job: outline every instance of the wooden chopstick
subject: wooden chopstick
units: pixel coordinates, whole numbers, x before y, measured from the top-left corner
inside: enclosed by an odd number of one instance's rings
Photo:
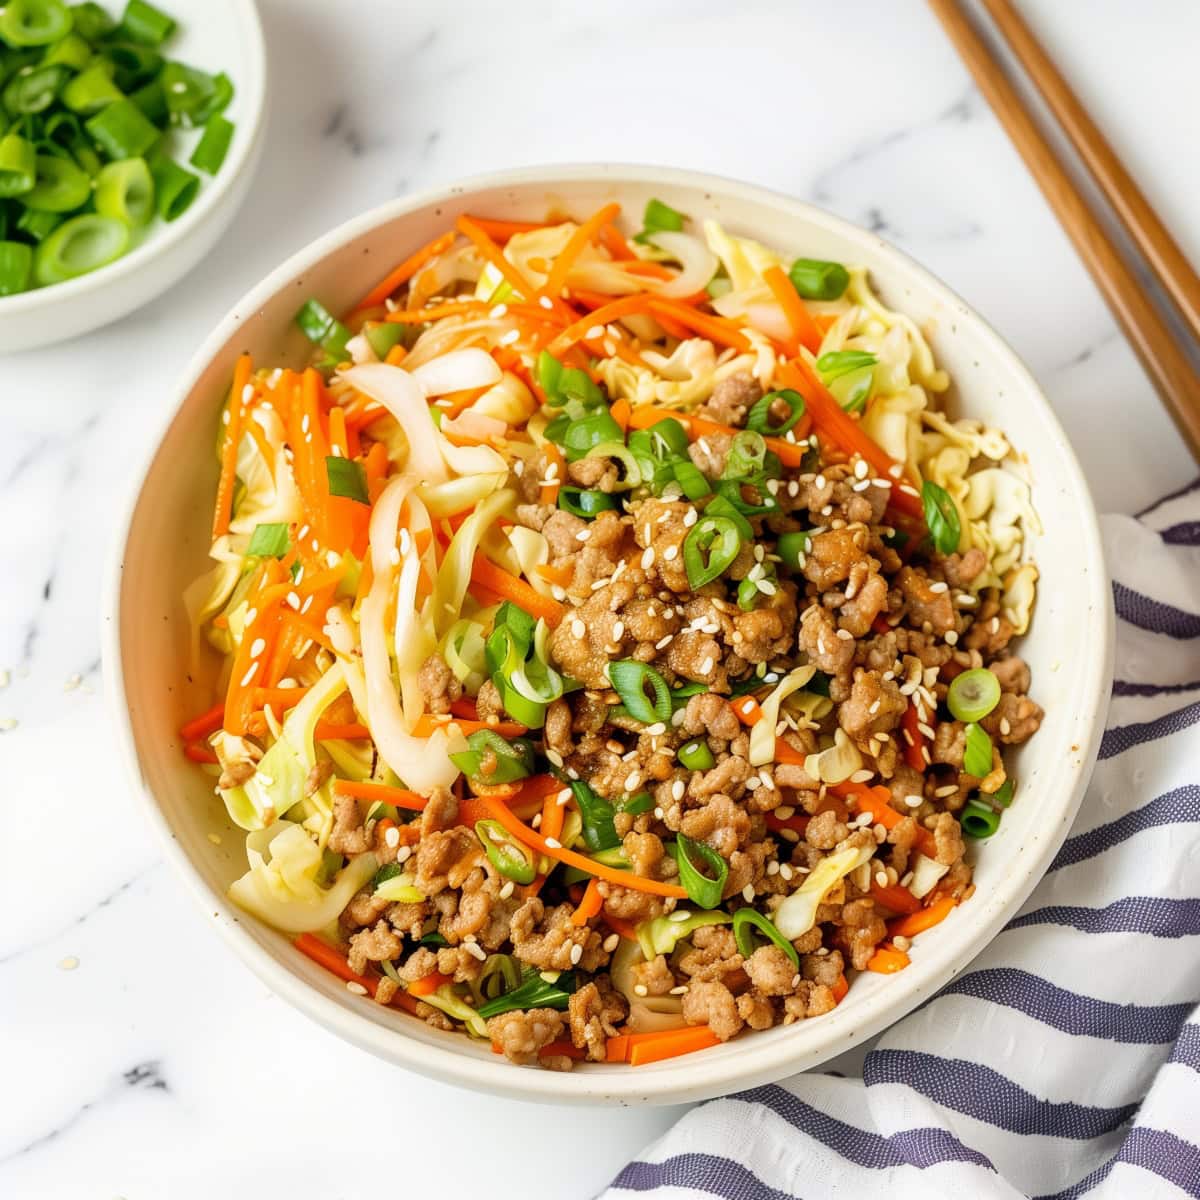
[[[929,0],[930,4],[995,113],[1024,160],[1101,291],[1194,456],[1200,461],[1200,381],[1165,321],[1081,195],[983,41],[954,0]]]
[[[983,0],[984,5],[1109,202],[1189,325],[1193,336],[1200,340],[1200,278],[1088,113],[1060,74],[1010,0]]]

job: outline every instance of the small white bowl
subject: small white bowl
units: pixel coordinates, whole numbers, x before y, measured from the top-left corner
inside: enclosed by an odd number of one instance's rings
[[[879,237],[793,199],[746,185],[684,171],[613,165],[531,169],[495,175],[392,202],[339,228],[298,253],[241,301],[205,343],[185,373],[170,417],[121,532],[109,585],[103,638],[110,708],[134,785],[177,870],[235,951],[271,988],[329,1029],[388,1060],[452,1083],[530,1100],[627,1104],[690,1101],[761,1083],[822,1063],[899,1019],[961,970],[1011,918],[1049,864],[1076,814],[1097,750],[1111,673],[1113,619],[1094,510],[1076,459],[1041,390],[1017,357],[961,299]],[[310,349],[291,319],[306,297],[318,296],[334,313],[348,307],[398,261],[466,213],[537,220],[552,206],[582,216],[615,198],[634,221],[652,195],[695,217],[713,215],[732,229],[794,253],[866,264],[886,303],[913,316],[929,332],[937,358],[954,379],[954,405],[1003,429],[1025,458],[1044,532],[1030,547],[1042,573],[1032,631],[1019,648],[1032,667],[1034,695],[1047,711],[1042,729],[1017,756],[1018,796],[996,836],[976,850],[976,893],[942,925],[917,940],[910,967],[896,976],[861,975],[840,1007],[825,1017],[748,1035],[711,1050],[644,1067],[586,1065],[568,1074],[515,1068],[465,1036],[447,1034],[351,994],[338,980],[300,955],[284,937],[244,914],[226,899],[227,885],[246,869],[242,835],[229,822],[209,783],[184,759],[176,731],[184,719],[212,705],[212,690],[185,678],[188,631],[180,596],[206,563],[218,412],[238,354],[248,350],[259,364],[302,365]]]
[[[262,27],[254,0],[172,0],[167,7],[180,26],[165,47],[167,56],[213,73],[224,71],[234,84],[235,95],[225,115],[235,124],[235,134],[223,165],[214,177],[201,172],[201,188],[191,207],[171,224],[156,218],[131,251],[108,266],[66,282],[0,298],[0,353],[16,352],[66,340],[115,321],[159,295],[199,263],[229,225],[249,190],[265,138],[267,67]],[[184,166],[199,133],[176,135],[175,144],[187,150],[174,156]],[[104,7],[119,15],[120,5],[105,0]]]

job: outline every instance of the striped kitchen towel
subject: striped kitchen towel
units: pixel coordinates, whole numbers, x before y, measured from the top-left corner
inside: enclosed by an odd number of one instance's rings
[[[1071,835],[1019,915],[967,969],[930,1002],[885,1033],[866,1056],[860,1078],[806,1074],[698,1106],[618,1175],[604,1200],[640,1193],[657,1199],[714,1195],[733,1200],[922,1200],[959,1198],[1139,1200],[1200,1195],[1200,649],[1200,480],[1135,517],[1109,516],[1102,521],[1117,611],[1116,681],[1095,775]]]

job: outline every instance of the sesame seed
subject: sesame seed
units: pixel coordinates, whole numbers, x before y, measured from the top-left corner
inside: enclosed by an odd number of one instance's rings
[[[911,943],[910,939],[902,935],[897,935],[892,938],[892,943],[897,950],[906,951],[911,947]]]
[[[911,794],[904,797],[904,803],[911,808],[918,808],[923,804],[924,800],[922,795]]]
[[[538,301],[539,305],[545,309],[549,310],[553,310],[553,303],[549,297],[545,296],[541,296]]]
[[[519,330],[513,329],[502,335],[498,340],[498,344],[502,346],[511,345],[518,341],[521,335]]]
[[[287,604],[295,610],[299,610],[301,604],[301,600],[299,596],[295,591],[292,591],[287,594],[286,599]]]
[[[590,536],[590,529],[584,528],[575,535],[576,540],[582,543],[587,541]]]
[[[848,629],[839,629],[835,632],[837,637],[842,640],[853,640],[853,636]]]
[[[689,508],[685,513],[683,519],[684,526],[689,528],[697,523],[699,516],[698,512],[693,508]]]
[[[777,817],[784,820],[789,819],[795,815],[795,807],[791,805],[781,805],[774,810]]]
[[[620,936],[614,933],[606,937],[602,944],[603,950],[608,953],[612,953],[617,947],[620,941]]]
[[[874,880],[879,887],[884,887],[888,886],[888,877],[885,871],[881,870],[875,873]]]
[[[932,739],[936,736],[933,728],[924,722],[918,722],[918,731],[928,738]]]
[[[955,630],[950,630],[946,632],[944,640],[949,645],[953,646],[957,644],[959,635]]]
[[[625,791],[632,792],[641,783],[641,775],[639,771],[635,770],[630,772],[625,781]]]
[[[792,843],[798,843],[800,839],[799,835],[796,831],[789,828],[779,831],[779,835],[782,839]]]
[[[948,584],[943,581],[937,581],[930,585],[929,591],[934,594],[941,594],[948,591]]]
[[[490,310],[488,315],[492,319],[499,319],[507,314],[507,305],[503,303],[499,303]]]
[[[780,865],[776,860],[772,860],[767,864],[766,873],[768,876],[772,876],[780,872]]]
[[[571,625],[571,631],[575,638],[582,639],[586,636],[586,625],[580,618],[574,618]]]
[[[999,730],[1002,736],[1008,736],[1011,732],[1011,722],[1005,717],[1001,717],[999,724]]]
[[[544,840],[547,847],[551,849],[558,849],[562,848],[562,844],[556,839],[552,837],[546,837]]]
[[[861,783],[868,782],[873,776],[874,772],[868,769],[862,769],[853,773],[850,777],[850,782],[855,783]]]
[[[765,578],[760,580],[756,581],[757,590],[765,595],[770,596],[776,594],[777,589],[775,583]]]
[[[677,801],[681,800],[685,792],[685,782],[681,779],[677,779],[672,783],[671,792],[672,798]]]
[[[464,941],[464,949],[479,961],[486,961],[487,954],[477,941]]]
[[[655,644],[655,648],[659,650],[664,649],[673,640],[674,636],[673,634],[666,635]]]
[[[253,679],[259,668],[260,662],[254,661],[244,675],[239,686],[244,687],[248,686],[252,679]],[[11,727],[15,727],[15,721]]]
[[[753,884],[748,884],[743,888],[742,893],[743,899],[748,903],[753,903],[755,896],[755,890]]]
[[[391,848],[395,848],[399,845],[400,837],[400,833],[397,827],[391,826],[385,832],[384,839],[387,846]]]
[[[350,980],[346,982],[346,989],[355,995],[364,996],[368,995],[368,989],[360,983],[354,980]]]
[[[700,663],[699,673],[702,675],[707,675],[713,670],[714,664],[714,659],[710,654]]]
[[[642,984],[635,984],[633,989],[635,993],[640,996],[644,996],[648,995],[648,989],[646,985]]]
[[[669,915],[668,919],[673,922],[680,922],[688,920],[692,915],[690,911],[685,909],[677,909]]]
[[[781,878],[786,881],[790,881],[792,879],[794,872],[792,867],[788,863],[779,864],[779,873]]]
[[[562,767],[563,763],[562,755],[552,749],[547,748],[546,752],[546,757],[551,764],[558,767]]]
[[[562,602],[566,600],[567,596],[566,590],[557,584],[551,584],[551,596],[557,601]]]
[[[683,995],[687,993],[689,989],[688,985],[684,984],[680,984],[670,989],[669,994],[674,995]]]
[[[656,806],[653,812],[654,817],[659,820],[663,820],[665,814],[661,806]]]
[[[663,553],[663,557],[664,561],[673,561],[678,557],[679,551],[678,545],[673,544],[666,547]]]
[[[662,722],[657,722],[646,727],[645,733],[653,737],[660,736],[666,732],[666,725]]]
[[[624,621],[619,620],[614,623],[611,634],[611,637],[614,642],[619,642],[624,635],[625,631]]]
[[[957,785],[951,784],[935,789],[934,794],[935,797],[942,798],[955,794],[958,789]]]
[[[396,858],[397,863],[404,863],[412,856],[412,847],[406,846],[401,847],[397,853]]]
[[[510,897],[515,889],[514,881],[508,880],[501,888],[499,892],[499,897],[502,899],[506,899]]]

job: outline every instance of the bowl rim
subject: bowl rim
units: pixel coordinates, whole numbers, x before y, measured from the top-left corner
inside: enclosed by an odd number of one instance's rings
[[[108,708],[127,773],[171,863],[239,957],[267,986],[325,1028],[388,1061],[451,1084],[523,1100],[554,1103],[666,1104],[693,1101],[770,1081],[811,1068],[892,1025],[941,988],[988,945],[1037,884],[1068,832],[1084,795],[1099,748],[1114,653],[1114,615],[1098,520],[1079,462],[1038,382],[1016,353],[985,320],[940,279],[877,234],[785,193],[704,172],[639,164],[550,164],[479,174],[389,201],[341,224],[297,251],[234,305],[190,360],[128,497],[116,531],[102,605],[101,637]],[[882,992],[822,1017],[827,1036],[820,1043],[789,1057],[781,1036],[739,1040],[740,1052],[715,1063],[709,1056],[677,1058],[639,1070],[557,1072],[515,1069],[505,1059],[487,1060],[405,1036],[346,1007],[279,960],[242,927],[240,910],[206,883],[177,838],[143,777],[125,699],[120,636],[120,602],[124,551],[145,482],[166,433],[191,396],[205,368],[250,314],[317,262],[380,225],[477,190],[536,184],[551,188],[599,182],[691,187],[734,199],[782,206],[832,232],[887,255],[967,324],[995,358],[1006,362],[1057,440],[1069,488],[1082,504],[1080,550],[1087,565],[1079,611],[1091,610],[1101,652],[1088,658],[1078,698],[1081,730],[1078,752],[1063,761],[1057,778],[1061,798],[1048,815],[1044,836],[1024,846],[992,893],[970,906],[970,922],[948,924],[942,937]]]
[[[246,136],[235,139],[235,146],[217,174],[209,179],[194,203],[174,222],[162,223],[131,251],[102,268],[49,287],[36,288],[0,298],[0,319],[7,315],[34,313],[102,289],[137,272],[184,241],[216,211],[244,172],[254,167],[265,122],[268,72],[265,38],[256,0],[229,0],[246,36],[247,59],[251,63],[250,78],[244,82],[235,82],[239,96],[246,98],[247,113],[238,120],[246,129]]]

